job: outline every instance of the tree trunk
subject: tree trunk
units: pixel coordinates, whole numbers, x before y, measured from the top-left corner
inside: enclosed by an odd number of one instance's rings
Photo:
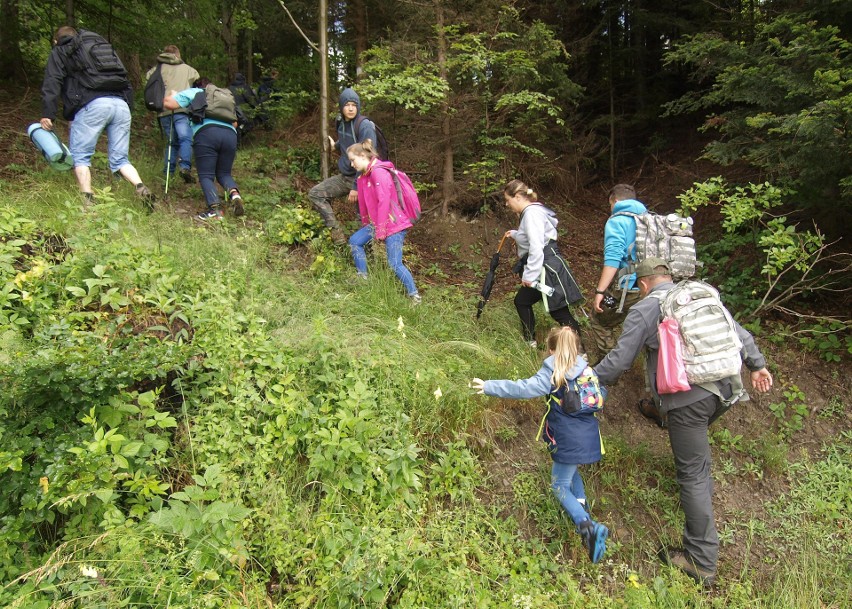
[[[231,82],[238,70],[238,66],[237,43],[236,34],[233,29],[233,11],[232,0],[223,0],[222,7],[222,31],[221,35],[223,42],[225,55],[227,59],[227,82],[222,84],[226,85]]]
[[[75,27],[74,1],[75,0],[65,0],[65,13],[66,21],[65,25]]]
[[[354,44],[356,68],[356,81],[362,77],[363,73],[363,54],[368,49],[367,13],[365,0],[352,0],[348,3],[348,9],[352,15],[352,24],[354,35]]]
[[[319,29],[320,83],[320,122],[319,129],[321,141],[322,159],[321,168],[323,180],[328,178],[330,169],[329,157],[331,152],[327,136],[327,120],[329,111],[328,72],[328,29],[327,25],[328,13],[327,0],[319,0]]]
[[[251,84],[254,80],[253,71],[253,32],[250,28],[245,31],[245,50],[246,52],[245,69],[246,82],[251,86]]]
[[[6,26],[0,29],[0,79],[26,79],[20,47],[20,29],[18,0],[1,0],[0,5]]]
[[[442,119],[441,131],[443,152],[442,215],[447,216],[450,204],[454,201],[455,195],[454,172],[454,153],[451,134],[451,117],[449,103],[449,91],[441,107]],[[441,0],[435,1],[438,41],[438,56],[439,76],[444,82],[448,82],[447,53],[447,42],[446,38],[444,9]]]

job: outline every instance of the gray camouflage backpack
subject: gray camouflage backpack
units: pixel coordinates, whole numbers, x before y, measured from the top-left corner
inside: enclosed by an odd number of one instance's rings
[[[661,319],[672,318],[678,322],[682,345],[683,361],[689,383],[694,386],[733,377],[739,378],[742,363],[741,352],[743,345],[737,333],[733,318],[720,300],[718,291],[708,284],[698,281],[685,280],[679,283],[672,289],[659,295],[651,293],[660,300]]]
[[[696,256],[695,242],[693,238],[693,221],[691,217],[682,217],[673,213],[664,216],[650,212],[639,214],[623,211],[612,215],[633,217],[636,223],[636,240],[629,246],[627,254],[627,265],[619,271],[618,278],[634,273],[638,263],[650,257],[662,258],[669,263],[673,279],[680,280],[694,276],[699,263]],[[625,282],[618,312],[622,311],[628,289]]]

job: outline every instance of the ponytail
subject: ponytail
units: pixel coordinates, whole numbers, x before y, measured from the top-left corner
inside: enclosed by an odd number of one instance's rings
[[[554,370],[551,379],[554,386],[558,389],[566,383],[566,377],[576,363],[581,351],[581,345],[578,333],[568,326],[552,328],[546,339],[548,349],[553,353],[554,361]]]
[[[533,189],[529,187],[521,180],[516,179],[509,182],[504,188],[504,195],[511,197],[516,195],[520,195],[528,200],[532,202],[538,201],[538,195]]]

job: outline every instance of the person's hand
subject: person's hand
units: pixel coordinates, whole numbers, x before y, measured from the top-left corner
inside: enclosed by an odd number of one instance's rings
[[[759,370],[751,372],[751,383],[754,389],[760,393],[765,393],[769,391],[774,383],[771,375],[765,367]]]
[[[601,305],[604,295],[596,293],[595,298],[593,304],[593,308],[596,312],[601,313],[603,312]]]
[[[484,394],[484,383],[485,381],[479,378],[474,378],[469,382],[468,387],[474,390],[478,394]]]
[[[332,137],[331,136],[327,136],[329,144],[332,149],[335,147],[335,143]]]
[[[512,230],[507,230],[504,236],[509,238],[514,239],[514,231]]]
[[[527,280],[522,280],[521,282],[523,286],[528,287],[532,287],[532,282],[526,281]]]
[[[358,191],[353,189],[349,191],[348,197],[348,201],[350,204],[354,204],[358,202]]]
[[[46,130],[51,131],[53,130],[53,123],[51,119],[47,118],[41,118],[40,123],[41,127]]]

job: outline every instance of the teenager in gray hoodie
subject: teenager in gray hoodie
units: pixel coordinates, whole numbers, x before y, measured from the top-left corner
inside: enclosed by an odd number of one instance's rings
[[[537,201],[537,194],[520,180],[513,180],[504,189],[504,198],[508,207],[520,216],[519,229],[507,231],[506,235],[515,240],[520,259],[513,269],[521,275],[522,285],[515,296],[514,303],[521,320],[524,339],[535,347],[535,319],[532,305],[544,299],[546,309],[554,320],[562,326],[569,326],[579,333],[579,325],[567,306],[582,299],[579,289],[558,249],[556,227],[558,223],[555,212]],[[533,285],[543,284],[554,289],[553,294],[545,295]]]
[[[376,132],[374,123],[365,117],[358,120],[360,112],[361,104],[358,94],[352,88],[345,88],[339,98],[340,118],[337,122],[337,143],[329,135],[329,142],[339,151],[338,167],[339,173],[324,180],[310,189],[308,196],[312,203],[321,215],[326,226],[331,229],[331,235],[334,243],[343,244],[346,240],[331,205],[331,200],[346,195],[348,202],[354,206],[359,201],[356,182],[357,172],[352,166],[347,155],[348,148],[357,143],[361,143],[368,139],[376,144]]]

